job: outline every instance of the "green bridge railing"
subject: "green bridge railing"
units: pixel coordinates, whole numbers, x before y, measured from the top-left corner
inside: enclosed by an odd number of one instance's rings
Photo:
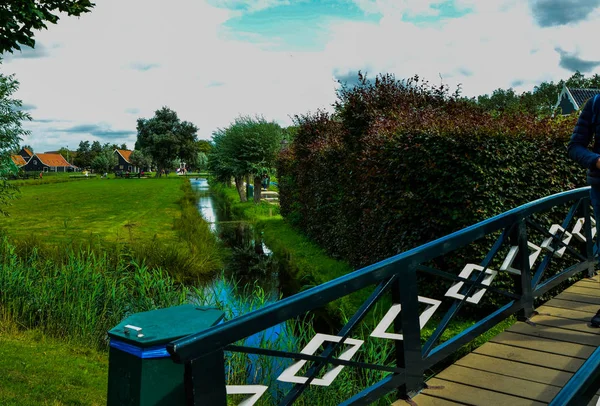
[[[284,299],[261,309],[168,344],[167,349],[174,361],[185,364],[185,386],[188,405],[227,405],[227,393],[243,393],[226,382],[224,352],[229,351],[286,358],[296,361],[279,376],[278,380],[295,384],[280,399],[280,405],[292,405],[311,384],[326,385],[335,379],[341,368],[361,368],[389,372],[381,381],[349,396],[343,405],[367,405],[394,391],[399,391],[399,396],[408,399],[425,387],[424,372],[455,352],[462,346],[510,316],[517,315],[520,320],[527,320],[534,312],[534,300],[560,284],[579,274],[594,274],[595,258],[593,236],[598,229],[591,215],[588,187],[552,195],[524,205],[449,235]],[[237,345],[240,341],[259,332],[322,307],[333,301],[370,286],[374,288],[371,295],[335,336],[319,334],[299,353]],[[386,295],[391,295],[393,305],[370,337],[374,339],[388,340],[395,345],[396,365],[377,365],[351,360],[359,351],[363,341],[353,337],[356,328],[378,301]],[[503,299],[504,303],[471,326],[444,342],[439,342],[442,335],[462,307],[477,305],[486,292],[492,292]],[[590,399],[600,384],[593,379],[599,372],[600,359],[598,355],[589,359],[577,382],[570,382],[556,399]],[[461,249],[483,241],[494,241],[484,258],[479,263],[467,263],[459,274],[436,267],[436,259],[462,253]],[[424,279],[450,286],[441,299],[429,298],[418,295]],[[422,344],[421,329],[434,312],[443,310],[443,315],[432,335]],[[246,393],[256,393],[245,405],[250,405],[266,390],[266,386],[254,385]],[[515,282],[496,287],[492,282],[503,271]],[[295,376],[306,361],[313,361],[304,377]],[[344,344],[351,347],[335,359],[333,354]],[[327,344],[321,355],[313,355],[320,344]],[[317,375],[330,366],[335,367],[321,378]],[[385,332],[391,327],[394,333]]]

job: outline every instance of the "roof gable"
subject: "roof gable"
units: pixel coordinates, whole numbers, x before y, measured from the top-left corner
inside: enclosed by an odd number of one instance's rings
[[[55,167],[69,167],[73,165],[69,164],[63,156],[59,154],[47,153],[34,154],[43,164],[48,166]]]
[[[133,151],[127,150],[122,150],[118,149],[114,151],[118,153],[119,153],[127,163],[131,163],[130,160],[130,156],[132,152]]]
[[[22,148],[20,152],[19,151],[19,155],[21,155],[21,152],[25,152],[25,154],[26,154],[30,157],[34,156],[33,155],[32,151],[27,148]]]
[[[20,166],[25,165],[26,163],[25,159],[20,155],[11,155],[11,158],[15,165]]]

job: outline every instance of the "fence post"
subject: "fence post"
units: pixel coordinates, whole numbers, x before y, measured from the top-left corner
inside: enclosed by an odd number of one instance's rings
[[[393,302],[402,305],[400,316],[396,320],[394,324],[395,332],[399,333],[398,328],[401,328],[404,340],[396,342],[397,357],[397,366],[405,368],[406,374],[406,380],[405,393],[401,393],[402,396],[411,396],[423,388],[424,384],[423,376],[424,372],[420,334],[418,291],[416,272],[416,266],[411,266],[402,270],[401,275],[394,282],[392,289],[392,294]]]
[[[517,284],[518,289],[521,293],[521,301],[523,308],[518,314],[517,319],[521,321],[527,321],[534,313],[531,270],[529,259],[529,252],[527,232],[525,220],[521,219],[517,224],[516,234],[513,238],[516,236],[517,242],[519,249],[516,260],[521,274]]]
[[[586,197],[587,198],[583,198],[581,203],[583,218],[585,219],[584,224],[584,236],[586,240],[585,249],[585,253],[586,257],[590,263],[588,270],[588,276],[592,278],[595,274],[594,249],[594,242],[592,236],[591,218],[592,214],[590,208],[590,198]],[[596,242],[600,241],[600,235],[598,231],[600,227],[600,224],[596,224]]]
[[[225,360],[223,350],[218,350],[205,356],[186,362],[184,372],[184,381],[187,406],[227,406],[225,374]]]

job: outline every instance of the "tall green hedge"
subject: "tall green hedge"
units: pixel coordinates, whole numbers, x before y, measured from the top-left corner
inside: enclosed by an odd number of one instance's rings
[[[370,82],[361,76],[358,86],[340,89],[333,115],[320,111],[295,118],[299,132],[290,147],[280,155],[278,166],[279,173],[281,214],[335,256],[348,260],[353,266],[361,267],[435,239],[525,203],[551,194],[585,185],[585,171],[567,158],[566,147],[577,117],[538,118],[532,115],[509,115],[493,116],[442,87],[432,87],[415,77],[408,81],[398,81],[388,74]]]

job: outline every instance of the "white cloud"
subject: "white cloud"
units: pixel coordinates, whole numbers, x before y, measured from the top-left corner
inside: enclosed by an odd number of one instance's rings
[[[592,33],[600,14],[597,9],[583,22],[563,26],[542,28],[536,25],[527,3],[515,0],[455,0],[455,8],[473,10],[462,18],[441,20],[434,24],[417,25],[401,20],[406,15],[431,15],[438,0],[354,0],[363,10],[382,14],[378,22],[361,22],[338,19],[329,20],[322,51],[306,52],[269,51],[265,45],[274,39],[251,35],[242,42],[223,27],[223,23],[240,12],[215,7],[198,0],[127,0],[102,0],[91,13],[78,18],[63,17],[57,25],[38,33],[36,37],[44,52],[45,58],[11,58],[0,67],[4,73],[15,72],[22,85],[17,97],[37,108],[31,112],[35,119],[56,121],[31,123],[32,137],[24,141],[38,150],[55,149],[67,145],[73,149],[83,139],[111,142],[88,133],[54,132],[79,126],[102,126],[106,133],[135,131],[137,117],[149,118],[162,106],[170,106],[184,119],[200,127],[199,138],[208,139],[216,128],[227,126],[238,114],[261,114],[284,125],[291,124],[288,116],[330,107],[335,98],[333,74],[366,69],[371,77],[378,72],[390,72],[401,78],[418,75],[438,84],[440,73],[448,85],[463,84],[464,94],[471,96],[490,92],[499,87],[506,88],[518,81],[524,83],[515,90],[528,90],[543,80],[558,80],[572,73],[560,67],[558,48],[583,60],[597,60],[597,44]],[[246,12],[288,2],[275,0],[253,1]],[[113,141],[134,146],[135,134]]]

